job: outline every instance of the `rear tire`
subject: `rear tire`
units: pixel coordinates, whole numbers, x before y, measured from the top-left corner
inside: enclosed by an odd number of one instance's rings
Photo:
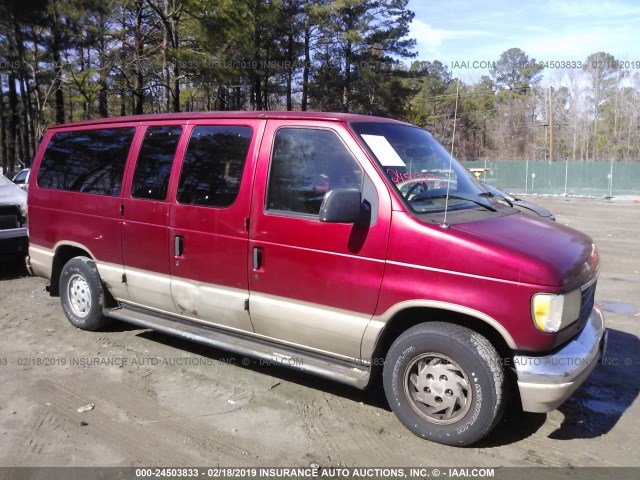
[[[468,445],[482,439],[493,429],[504,413],[506,388],[504,372],[498,353],[485,337],[467,328],[453,324],[435,322],[420,324],[411,328],[398,337],[391,347],[386,358],[383,373],[384,390],[390,406],[400,421],[417,436],[442,444],[460,446]]]
[[[87,257],[75,257],[67,262],[62,269],[59,281],[59,290],[63,309],[70,323],[80,329],[94,331],[105,327],[110,323],[110,319],[103,314],[102,309],[104,302],[104,292],[101,280],[95,262]]]

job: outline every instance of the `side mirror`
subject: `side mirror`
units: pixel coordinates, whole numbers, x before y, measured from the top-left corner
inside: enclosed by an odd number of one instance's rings
[[[320,208],[319,219],[321,222],[334,223],[357,223],[361,217],[361,205],[362,203],[360,190],[337,188],[333,189],[326,193]]]

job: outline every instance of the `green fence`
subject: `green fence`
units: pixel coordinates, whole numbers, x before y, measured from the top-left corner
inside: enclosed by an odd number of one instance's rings
[[[467,161],[462,163],[466,168],[475,169],[484,168],[488,170],[480,174],[480,179],[511,193],[528,194],[560,194],[601,197],[625,195],[640,195],[640,163],[598,162],[558,162],[536,161]]]

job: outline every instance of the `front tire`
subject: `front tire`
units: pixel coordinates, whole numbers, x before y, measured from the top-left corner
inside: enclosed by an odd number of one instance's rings
[[[110,319],[104,316],[102,309],[104,301],[104,292],[101,280],[94,261],[87,257],[75,257],[67,262],[63,268],[59,280],[59,290],[63,309],[70,323],[80,329],[94,331],[103,328],[110,323]]]
[[[384,388],[389,404],[400,421],[415,434],[423,438],[442,444],[460,446],[468,445],[481,439],[493,429],[504,413],[506,387],[503,368],[497,351],[485,337],[467,328],[458,325],[438,322],[420,324],[411,328],[398,337],[391,347],[386,358],[383,373]]]

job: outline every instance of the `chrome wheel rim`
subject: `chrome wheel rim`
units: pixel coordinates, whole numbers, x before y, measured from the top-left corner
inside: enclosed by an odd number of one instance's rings
[[[91,309],[91,293],[89,285],[84,277],[78,274],[74,274],[70,279],[68,283],[68,296],[73,313],[77,316],[83,318],[89,314]]]
[[[405,394],[411,406],[416,413],[430,422],[443,425],[455,423],[465,416],[473,402],[473,391],[468,376],[462,368],[447,356],[437,353],[425,353],[412,360],[405,370],[404,381]]]

